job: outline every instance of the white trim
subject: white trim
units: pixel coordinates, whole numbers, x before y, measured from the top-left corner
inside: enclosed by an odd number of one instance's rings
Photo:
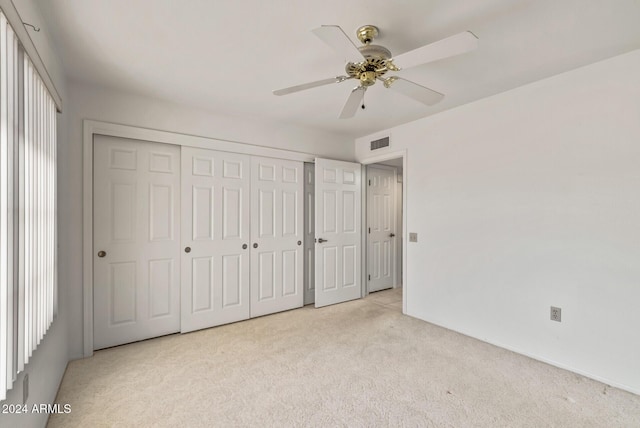
[[[93,355],[93,227],[93,135],[102,135],[200,148],[259,156],[307,162],[314,162],[316,156],[306,153],[255,145],[171,132],[91,120],[83,120],[83,127],[83,274],[83,357],[89,357]]]
[[[92,256],[93,240],[93,141],[93,132],[90,124],[86,120],[83,124],[83,248],[82,252],[83,256],[83,313],[84,317],[83,330],[83,354],[85,358],[93,355],[93,285],[92,281],[93,275],[93,260]]]
[[[408,178],[406,173],[408,162],[408,151],[406,149],[398,151],[389,152],[382,154],[366,157],[358,161],[362,164],[367,165],[393,159],[399,158],[403,158],[403,173],[402,192],[403,196],[402,201],[403,207],[402,222],[403,220],[402,231],[402,237],[403,241],[402,250],[402,278],[403,314],[407,314],[407,308],[408,282],[406,277],[407,273],[407,245],[408,241],[407,226],[407,200]],[[366,230],[367,229],[363,229],[363,235]],[[368,179],[366,175],[364,179]]]
[[[237,153],[306,162],[313,162],[316,156],[312,154],[245,143],[217,139],[173,132],[91,120],[83,120],[84,127],[91,135],[95,134],[163,143]]]

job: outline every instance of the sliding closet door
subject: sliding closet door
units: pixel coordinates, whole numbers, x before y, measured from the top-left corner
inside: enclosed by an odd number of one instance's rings
[[[178,146],[96,135],[94,139],[94,216],[93,281],[94,311],[94,350],[177,332],[180,328],[180,232],[179,228],[180,180],[180,151]]]
[[[287,310],[303,306],[304,293],[303,278],[303,162],[257,157],[252,157],[251,164],[251,245],[251,317]]]
[[[251,164],[249,156],[238,154],[182,147],[182,282],[181,331],[186,332],[250,318],[249,287],[249,244],[250,174]]]

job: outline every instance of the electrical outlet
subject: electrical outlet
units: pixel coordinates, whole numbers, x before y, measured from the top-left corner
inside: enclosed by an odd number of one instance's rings
[[[417,233],[409,233],[409,242],[418,242]]]
[[[29,377],[26,373],[23,379],[23,404],[26,404],[29,394]]]
[[[561,308],[551,306],[550,311],[550,319],[553,321],[561,322]]]

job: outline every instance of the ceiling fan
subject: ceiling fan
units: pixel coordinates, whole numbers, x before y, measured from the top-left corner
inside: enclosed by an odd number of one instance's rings
[[[379,33],[378,27],[371,25],[362,26],[355,32],[363,45],[358,48],[338,25],[324,25],[311,31],[346,60],[352,59],[356,62],[347,62],[345,67],[346,75],[316,81],[273,91],[273,95],[284,95],[334,83],[339,83],[352,79],[359,79],[359,85],[352,90],[340,115],[341,119],[353,117],[361,104],[368,87],[374,85],[378,79],[386,87],[427,105],[433,105],[440,101],[445,95],[398,76],[385,76],[390,71],[394,72],[471,51],[477,48],[478,38],[471,32],[467,31],[415,49],[394,57],[388,48],[371,43]]]

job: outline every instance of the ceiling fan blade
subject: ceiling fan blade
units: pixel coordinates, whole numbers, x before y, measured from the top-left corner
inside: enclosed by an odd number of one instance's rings
[[[411,81],[395,76],[385,80],[384,86],[420,102],[426,105],[434,105],[443,99],[444,95],[438,92],[420,85]]]
[[[340,27],[336,25],[324,25],[311,31],[329,46],[337,53],[338,53],[345,62],[356,61],[363,57],[357,47]]]
[[[339,83],[345,80],[351,79],[351,77],[345,76],[337,76],[337,77],[325,79],[321,80],[298,85],[273,91],[273,94],[279,96],[301,91],[321,86],[327,85],[333,83]]]
[[[361,104],[367,88],[363,86],[359,86],[354,88],[348,98],[339,117],[341,119],[350,118],[354,116],[358,108]]]
[[[478,45],[478,39],[474,34],[468,31],[458,34],[418,48],[399,55],[393,58],[394,64],[401,69],[405,69],[427,63],[465,53],[476,49]]]

